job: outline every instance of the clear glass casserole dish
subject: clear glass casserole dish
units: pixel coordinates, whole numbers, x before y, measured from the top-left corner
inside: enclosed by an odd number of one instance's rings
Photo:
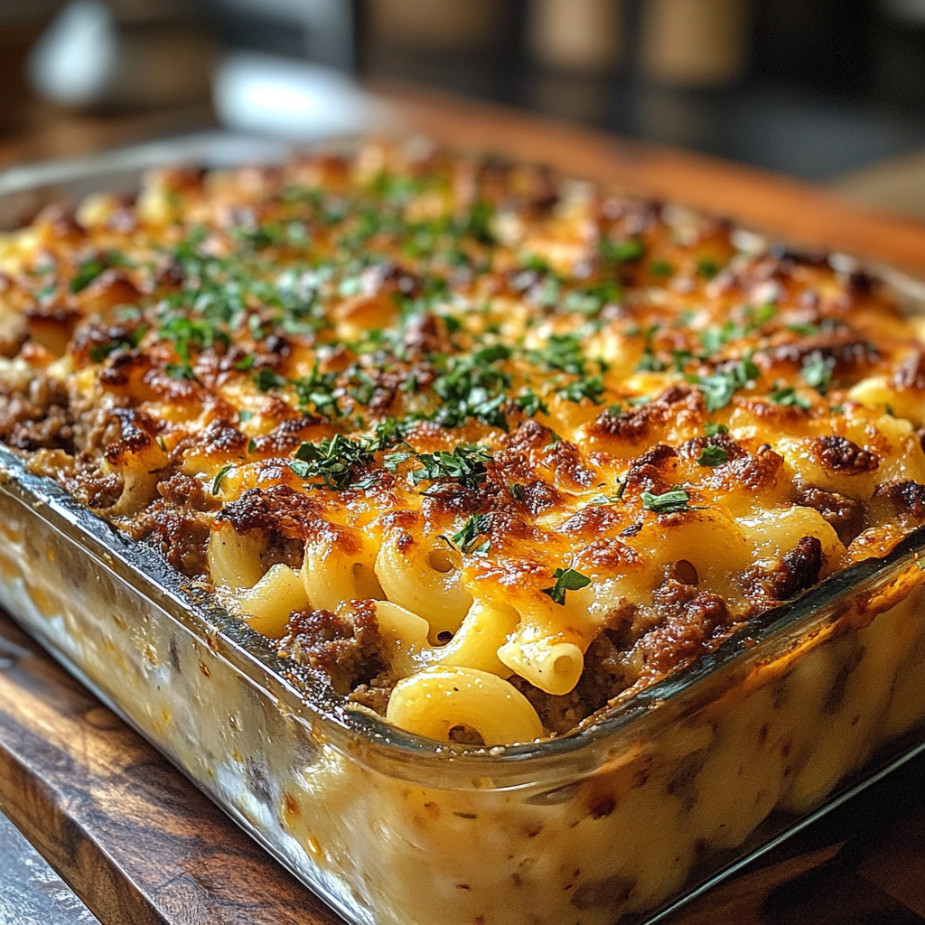
[[[306,677],[293,680],[266,641],[220,608],[208,594],[73,502],[55,484],[30,474],[18,456],[0,449],[0,601],[42,643],[167,755],[302,880],[354,923],[611,923],[665,909],[810,819],[826,804],[925,746],[925,622],[919,617],[924,577],[917,560],[925,545],[925,527],[915,531],[885,559],[868,561],[829,579],[797,600],[753,620],[696,665],[653,686],[589,729],[541,744],[476,750],[439,746],[401,733],[366,713],[354,710]],[[130,190],[147,164],[190,159],[209,165],[284,156],[274,144],[204,138],[8,176],[0,186],[0,219],[8,225],[43,202],[96,189]]]

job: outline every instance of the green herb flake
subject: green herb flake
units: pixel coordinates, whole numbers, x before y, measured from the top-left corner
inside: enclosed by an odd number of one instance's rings
[[[715,259],[708,257],[703,257],[698,260],[696,266],[697,274],[702,278],[709,281],[716,277],[720,271],[720,267]]]
[[[667,260],[659,259],[650,263],[648,268],[651,275],[662,278],[668,277],[674,274],[675,269]]]
[[[604,280],[588,287],[570,292],[564,300],[564,307],[565,311],[591,316],[597,315],[607,304],[619,304],[623,296],[622,286],[615,280]]]
[[[170,363],[165,365],[164,369],[167,375],[172,379],[180,381],[196,381],[196,377],[195,372],[192,367],[187,361],[182,363]]]
[[[689,495],[684,489],[674,489],[659,495],[653,494],[647,491],[642,493],[641,498],[644,508],[659,514],[675,513],[689,510]]]
[[[267,392],[273,389],[279,389],[288,385],[289,381],[284,377],[267,367],[263,367],[253,376],[253,380],[257,388],[263,392]]]
[[[826,394],[832,383],[833,371],[835,363],[834,358],[825,356],[818,352],[814,353],[805,359],[801,371],[801,377],[806,385],[814,389],[821,394]]]
[[[553,574],[555,583],[552,587],[541,589],[543,594],[547,594],[557,605],[565,605],[566,591],[573,591],[582,589],[591,585],[591,579],[572,568],[557,568]]]
[[[702,466],[709,467],[719,466],[728,462],[728,453],[723,447],[710,445],[703,448],[697,459],[697,463]]]
[[[486,543],[479,545],[478,541],[482,535],[489,531],[491,524],[491,514],[480,514],[469,518],[461,529],[451,537],[451,543],[465,553],[475,552],[477,546],[481,549]]]
[[[598,251],[602,258],[613,263],[631,263],[639,260],[646,254],[646,246],[642,240],[635,238],[617,241],[605,237],[600,240],[598,247]]]
[[[571,402],[579,403],[586,398],[595,404],[600,404],[604,393],[603,379],[599,376],[595,376],[576,380],[558,391],[559,396]]]
[[[92,283],[97,277],[103,273],[106,268],[103,262],[97,259],[91,259],[83,262],[79,265],[76,272],[69,285],[70,291],[75,294],[80,292]]]
[[[711,413],[725,408],[731,401],[736,391],[740,388],[751,386],[760,375],[760,370],[749,355],[724,370],[705,377],[691,380],[699,385],[704,394],[707,411]]]
[[[787,330],[799,336],[808,337],[818,335],[822,330],[819,325],[811,323],[792,323],[787,325]]]
[[[231,463],[220,468],[213,480],[211,490],[212,495],[217,495],[219,492],[223,481],[229,472],[235,467]]]
[[[798,407],[802,409],[807,410],[811,408],[811,402],[804,396],[797,393],[793,386],[784,386],[776,389],[770,393],[769,400],[774,403],[784,406]]]
[[[105,343],[98,343],[91,345],[88,352],[89,358],[92,363],[101,363],[111,354],[121,350],[129,351],[137,348],[148,328],[143,325],[130,332]]]
[[[411,478],[414,483],[425,481],[439,481],[447,479],[455,480],[465,487],[475,489],[487,479],[487,471],[486,464],[493,459],[489,447],[474,445],[462,445],[454,449],[452,453],[443,451],[432,454],[421,454],[416,458],[423,468],[411,472]]]
[[[318,443],[303,442],[296,451],[289,467],[302,479],[319,479],[320,483],[307,486],[342,491],[354,486],[356,470],[369,466],[373,461],[373,447],[369,439],[354,440],[337,433],[333,438],[326,438]]]
[[[534,417],[537,413],[549,414],[549,409],[545,402],[531,388],[523,392],[514,398],[514,402],[527,417]]]
[[[383,457],[383,467],[388,471],[392,473],[396,473],[401,465],[408,460],[414,458],[414,452],[396,451]]]
[[[723,435],[728,433],[728,427],[723,424],[715,422],[707,422],[704,427],[705,436],[711,437],[719,435]]]

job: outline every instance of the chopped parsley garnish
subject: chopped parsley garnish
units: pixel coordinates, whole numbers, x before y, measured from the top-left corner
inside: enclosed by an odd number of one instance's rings
[[[646,247],[643,241],[634,238],[621,241],[615,241],[605,237],[599,241],[598,250],[601,257],[610,262],[617,263],[628,263],[638,261],[645,255]]]
[[[549,409],[541,397],[536,394],[532,389],[528,389],[523,392],[514,398],[514,402],[523,412],[527,417],[533,417],[538,413],[549,414]]]
[[[308,231],[304,223],[299,221],[275,222],[266,223],[254,228],[234,228],[233,235],[242,246],[256,251],[273,246],[286,246],[302,248],[307,247],[310,241]]]
[[[726,450],[719,446],[711,446],[704,447],[698,456],[697,463],[702,466],[711,467],[718,466],[728,462],[728,454]]]
[[[174,316],[163,323],[158,330],[159,337],[172,342],[177,355],[186,362],[191,359],[193,349],[200,350],[208,348],[220,343],[226,346],[231,342],[230,334],[216,324],[204,319],[197,319],[181,316]]]
[[[564,300],[564,310],[590,316],[598,314],[606,304],[618,304],[622,298],[622,288],[616,280],[604,280],[588,287],[570,292]]]
[[[529,270],[541,274],[548,274],[552,272],[552,268],[546,259],[536,254],[530,253],[525,253],[520,256],[519,260],[520,266],[525,270]]]
[[[545,348],[531,351],[530,356],[532,360],[550,370],[558,370],[580,376],[585,374],[587,360],[582,349],[580,336],[576,333],[552,334]]]
[[[598,506],[610,504],[615,504],[621,501],[625,492],[626,484],[625,479],[619,479],[617,489],[614,493],[609,495],[603,494],[596,496],[589,501],[589,503]]]
[[[414,457],[414,453],[405,451],[396,451],[383,457],[383,467],[388,471],[392,473],[396,473],[401,464]]]
[[[88,352],[90,361],[94,363],[102,363],[107,356],[119,350],[131,350],[136,348],[147,330],[147,326],[141,325],[133,330],[120,335],[105,343],[96,343],[91,345]]]
[[[497,364],[511,356],[510,348],[496,343],[476,351],[472,354],[444,359],[445,371],[434,380],[431,388],[443,401],[431,418],[444,427],[459,427],[470,417],[488,425],[507,430],[507,420],[502,407],[508,400],[505,390],[510,384],[510,376],[499,368]]]
[[[331,371],[327,372],[321,372],[317,360],[310,374],[293,381],[293,385],[300,407],[304,408],[313,407],[318,414],[330,418],[341,416],[341,411],[338,401],[338,396],[335,391],[339,373]]]
[[[820,333],[821,329],[818,325],[811,323],[793,323],[787,325],[787,330],[800,336],[814,336]]]
[[[774,403],[785,406],[792,406],[807,409],[811,408],[811,402],[804,396],[799,395],[793,386],[785,386],[776,389],[770,393],[769,400]]]
[[[717,276],[720,270],[719,266],[715,259],[707,257],[703,257],[697,261],[696,269],[699,276],[706,280],[710,280]]]
[[[366,438],[375,450],[380,451],[387,449],[403,442],[406,436],[405,427],[402,423],[394,418],[390,417],[380,422],[375,426],[373,439]]]
[[[572,568],[557,568],[553,574],[555,584],[551,587],[542,589],[542,593],[548,595],[557,605],[565,605],[566,591],[573,591],[583,589],[591,584],[591,579]]]
[[[495,238],[491,226],[494,216],[494,207],[489,203],[483,200],[477,200],[472,206],[464,224],[464,233],[482,244],[491,245],[495,243]]]
[[[704,427],[705,434],[709,437],[728,433],[728,427],[723,424],[715,422],[707,422]]]
[[[821,394],[825,394],[831,386],[835,361],[833,357],[827,357],[820,353],[816,352],[805,359],[801,369],[801,377],[806,384]]]
[[[487,552],[490,547],[490,540],[479,544],[479,539],[491,528],[491,514],[480,514],[469,518],[461,529],[451,537],[451,542],[464,553]]]
[[[297,450],[289,466],[301,479],[320,479],[322,483],[311,487],[322,487],[335,490],[345,490],[353,486],[356,470],[370,465],[373,461],[373,450],[369,440],[354,440],[337,433],[333,438],[325,438],[318,444],[303,442]]]
[[[580,378],[556,392],[559,396],[573,402],[577,403],[586,398],[595,404],[600,404],[604,393],[603,379],[599,376]]]
[[[655,336],[659,330],[658,326],[653,325],[640,332],[644,338],[644,347],[639,361],[636,366],[636,371],[645,372],[662,372],[667,368],[665,362],[660,358],[655,355],[653,343]]]
[[[75,294],[80,292],[88,286],[100,275],[105,271],[106,265],[101,260],[95,259],[90,259],[81,263],[78,267],[76,272],[69,285],[70,291]]]
[[[190,363],[186,362],[180,363],[169,363],[165,365],[164,369],[167,375],[172,379],[180,381],[185,380],[192,381],[196,380],[195,372]]]
[[[487,479],[486,464],[493,459],[489,447],[474,445],[462,445],[454,449],[452,453],[443,451],[432,454],[421,454],[416,457],[422,468],[411,472],[411,480],[416,483],[423,481],[438,481],[446,479],[453,479],[465,487],[475,489]]]
[[[670,263],[662,259],[651,262],[648,268],[650,273],[654,276],[659,277],[669,277],[676,271]]]
[[[233,464],[229,464],[220,468],[213,480],[211,490],[212,495],[216,495],[220,492],[221,485],[227,474],[234,468],[235,468]]]
[[[720,327],[706,329],[700,332],[700,338],[705,354],[709,356],[720,353],[727,344],[742,337],[746,333],[732,321],[727,321]]]
[[[745,357],[724,371],[694,380],[700,387],[704,394],[707,411],[711,413],[726,407],[731,401],[737,389],[753,384],[761,372],[750,357]]]
[[[268,367],[263,367],[253,375],[253,380],[257,388],[261,391],[266,392],[275,389],[283,388],[290,383],[287,379]]]
[[[756,307],[748,305],[744,313],[748,319],[749,327],[753,330],[773,320],[777,313],[777,306],[771,302],[768,302]]]
[[[647,491],[640,494],[644,509],[660,514],[681,512],[689,509],[689,495],[684,489],[675,489],[658,495]]]

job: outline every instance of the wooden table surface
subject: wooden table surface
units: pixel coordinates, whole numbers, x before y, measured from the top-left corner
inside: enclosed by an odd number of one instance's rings
[[[0,808],[26,839],[0,818],[0,924],[49,925],[102,922],[106,925],[264,923],[338,924],[340,920],[280,868],[156,752],[69,676],[0,612]],[[674,151],[632,144],[604,135],[434,93],[379,86],[374,91],[390,124],[400,131],[422,131],[450,144],[485,147],[563,167],[575,174],[611,181],[632,190],[708,208],[815,248],[838,249],[901,267],[925,278],[925,224],[851,207],[827,192],[791,180]],[[915,760],[670,918],[671,925],[703,925],[733,921],[745,925],[925,923],[925,757]],[[58,126],[0,142],[0,164],[78,153],[167,131],[174,125],[163,115],[119,121],[71,117]]]

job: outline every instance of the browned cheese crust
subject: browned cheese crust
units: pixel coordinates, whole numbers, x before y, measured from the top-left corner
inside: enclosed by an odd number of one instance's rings
[[[157,549],[182,574],[213,580],[226,601],[247,616],[260,611],[254,587],[276,566],[305,589],[273,632],[284,655],[324,672],[337,690],[383,712],[393,685],[410,670],[372,601],[388,599],[429,622],[428,650],[414,665],[437,661],[476,604],[508,617],[494,670],[527,697],[550,735],[564,734],[618,699],[710,651],[737,626],[856,561],[885,554],[925,516],[925,356],[915,328],[881,284],[818,257],[744,246],[730,224],[557,177],[545,169],[409,146],[366,145],[349,155],[321,152],[283,165],[213,173],[165,169],[148,177],[136,200],[97,196],[73,209],[55,206],[0,244],[0,438],[116,527]],[[570,689],[538,682],[528,647],[570,645],[584,662]],[[220,560],[227,540],[239,566]]]

